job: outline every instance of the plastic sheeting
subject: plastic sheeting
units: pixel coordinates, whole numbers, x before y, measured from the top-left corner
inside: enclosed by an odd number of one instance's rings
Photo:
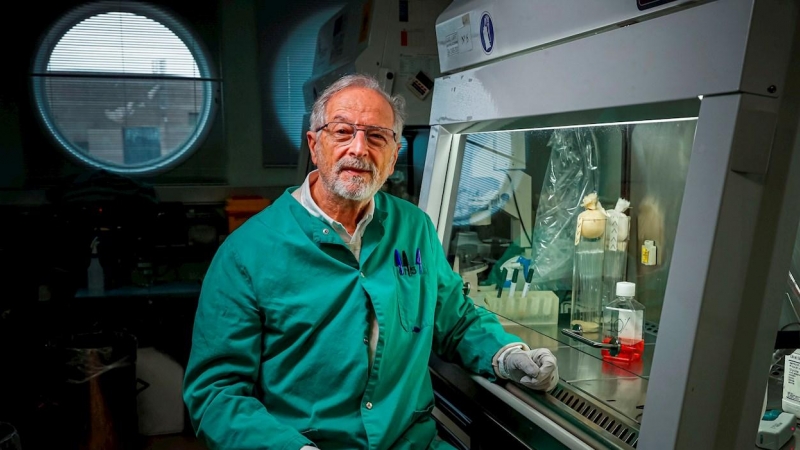
[[[578,213],[582,212],[582,201],[585,196],[598,189],[599,171],[597,142],[591,130],[584,128],[555,130],[548,142],[551,154],[541,192],[532,239],[531,264],[534,270],[530,289],[541,290],[567,290],[572,288],[572,281],[575,227]]]

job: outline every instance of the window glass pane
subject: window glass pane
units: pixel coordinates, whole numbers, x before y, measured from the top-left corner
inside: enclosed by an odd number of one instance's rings
[[[76,150],[101,161],[123,165],[132,165],[150,162],[182,149],[192,135],[196,132],[197,118],[201,112],[204,86],[202,81],[188,79],[150,79],[55,77],[44,80],[47,108],[50,118],[66,140],[73,144]]]
[[[457,202],[454,219],[454,225],[459,226],[467,225],[474,220],[475,215],[491,215],[497,212],[500,204],[500,188],[507,183],[508,172],[513,166],[511,143],[511,133],[481,133],[468,135],[465,147],[461,180],[458,199],[464,199]]]
[[[47,67],[49,72],[68,71],[80,71],[134,74],[164,74],[174,76],[199,77],[200,73],[193,57],[186,45],[171,31],[163,25],[146,17],[130,13],[110,12],[91,17],[79,23],[65,34],[54,48]]]
[[[546,336],[593,358],[607,360],[627,373],[647,379],[653,354],[697,119],[680,120],[553,129],[536,129],[466,134],[459,178],[447,252],[464,281],[472,285],[470,296],[478,306],[496,312],[507,329],[534,346]],[[620,280],[636,283],[635,298],[646,307],[637,325],[643,337],[637,358],[627,361],[612,358],[599,349],[564,335],[561,331],[580,323],[585,337],[597,342],[605,341],[617,285]],[[599,216],[586,214],[588,202],[596,195]],[[618,203],[622,218],[611,220]]]

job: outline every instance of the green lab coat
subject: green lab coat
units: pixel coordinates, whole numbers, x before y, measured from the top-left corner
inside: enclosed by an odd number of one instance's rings
[[[194,326],[193,343],[184,381],[184,398],[195,430],[211,449],[276,449],[297,450],[312,443],[324,450],[349,449],[427,449],[437,433],[430,413],[434,404],[428,364],[431,349],[444,358],[494,380],[492,357],[505,345],[520,339],[505,332],[494,315],[476,307],[462,293],[462,280],[450,267],[429,217],[414,205],[379,191],[375,197],[375,215],[364,234],[359,262],[331,226],[313,216],[291,196],[291,187],[275,203],[246,222],[226,239],[217,252],[204,280]],[[368,359],[368,301],[373,305],[380,332],[372,368]],[[395,262],[395,250],[406,253],[410,265],[415,266],[416,249],[420,250],[424,273],[400,275]]]

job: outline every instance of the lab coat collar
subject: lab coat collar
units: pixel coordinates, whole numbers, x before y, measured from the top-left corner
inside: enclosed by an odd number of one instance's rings
[[[315,217],[291,194],[300,187],[294,186],[288,188],[276,201],[274,205],[277,208],[285,208],[289,211],[298,227],[313,241],[320,244],[335,244],[346,245],[332,228],[320,217]],[[365,237],[370,236],[383,235],[384,222],[388,217],[385,207],[385,201],[383,196],[389,195],[379,191],[374,197],[374,207],[373,220],[367,227],[365,233]],[[380,227],[376,234],[370,231],[374,227]],[[328,228],[327,234],[323,231]]]

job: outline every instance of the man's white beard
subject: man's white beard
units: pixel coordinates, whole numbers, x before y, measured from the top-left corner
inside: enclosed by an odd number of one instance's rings
[[[320,179],[328,190],[343,198],[348,200],[361,201],[371,198],[380,188],[382,184],[380,175],[374,164],[357,158],[347,157],[339,160],[334,167],[332,180],[328,178],[329,173],[324,174],[320,171]],[[362,170],[369,170],[372,176],[372,181],[368,182],[365,177],[355,175],[348,180],[344,180],[338,176],[344,167],[354,168]]]

